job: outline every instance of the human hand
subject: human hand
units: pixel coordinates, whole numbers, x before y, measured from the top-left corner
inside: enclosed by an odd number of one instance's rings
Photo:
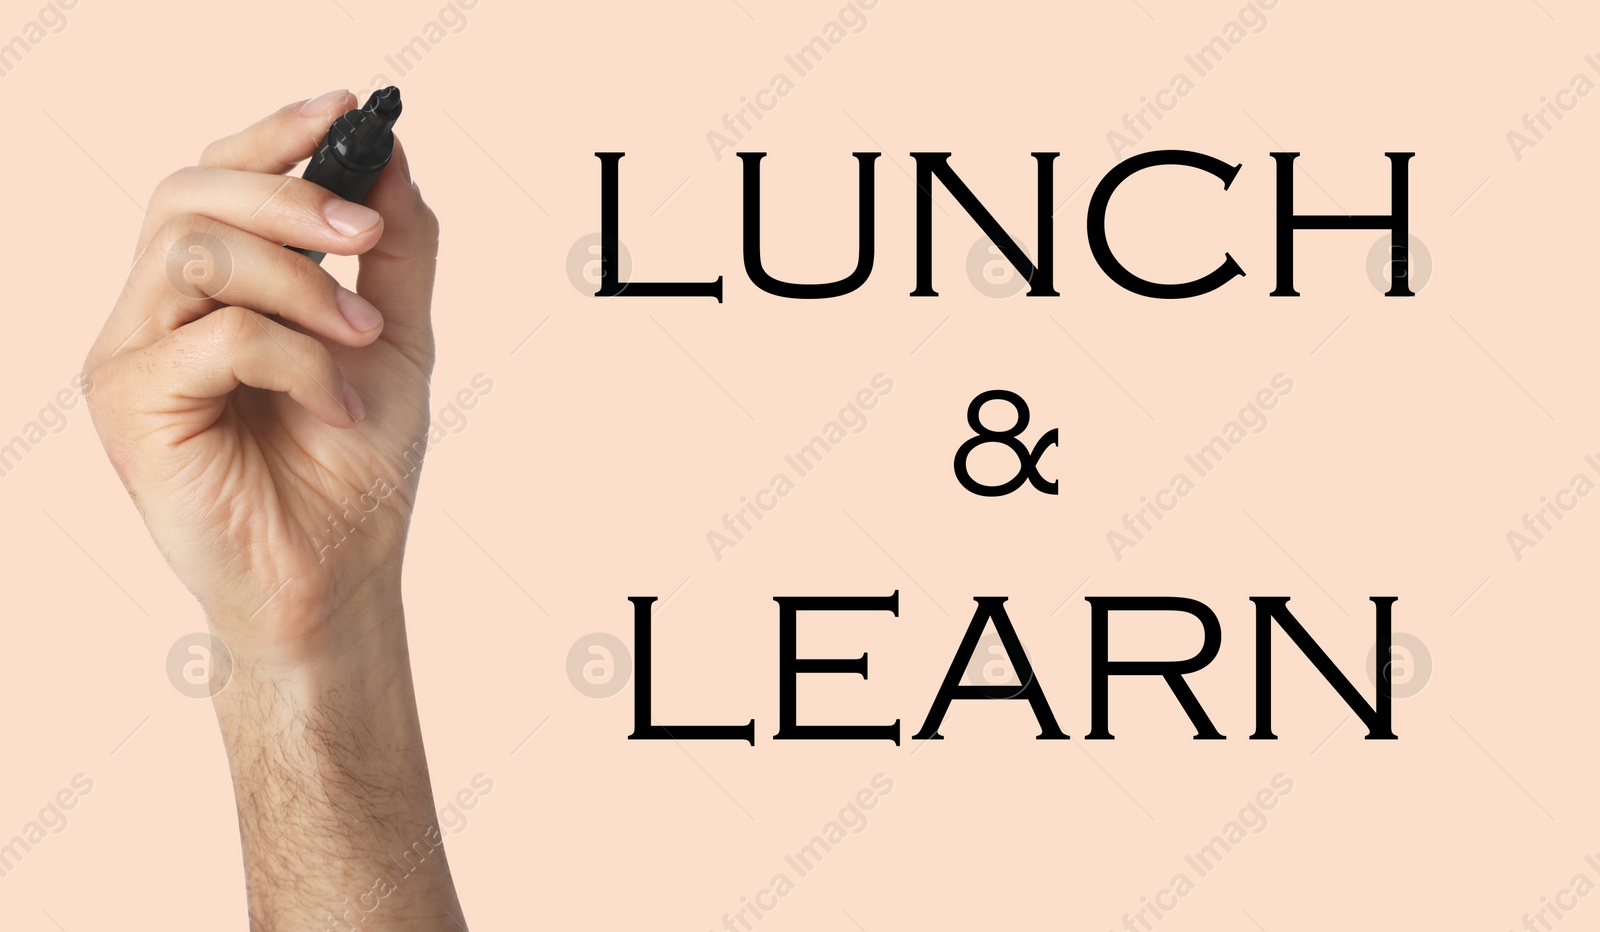
[[[400,597],[400,567],[428,426],[428,381],[434,358],[430,310],[439,224],[412,182],[400,144],[362,207],[285,173],[313,152],[333,120],[356,104],[349,92],[337,92],[283,109],[206,149],[198,164],[165,178],[153,195],[128,282],[85,363],[93,418],[105,448],[164,556],[197,598],[234,658],[234,678],[214,696],[236,794],[252,928],[315,929],[356,926],[379,932],[465,927],[444,854],[417,714]],[[286,244],[361,258],[355,293]]]
[[[153,194],[127,283],[84,364],[91,383],[90,410],[104,446],[160,549],[231,648],[263,659],[291,663],[355,648],[382,634],[359,621],[385,612],[343,609],[398,598],[401,561],[427,428],[428,380],[434,357],[430,312],[439,223],[416,189],[400,144],[363,206],[341,200],[318,185],[282,174],[312,154],[332,121],[357,103],[347,91],[288,106],[205,149],[198,163],[166,177]],[[361,257],[357,289],[352,293],[309,259],[283,244]]]

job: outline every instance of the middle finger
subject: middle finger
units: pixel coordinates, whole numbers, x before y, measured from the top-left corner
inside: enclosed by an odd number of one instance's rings
[[[316,335],[349,346],[365,346],[378,337],[384,319],[370,302],[344,287],[309,258],[253,234],[198,214],[180,214],[168,220],[153,236],[131,272],[115,308],[90,356],[101,360],[122,350],[142,347],[228,303],[284,318]]]

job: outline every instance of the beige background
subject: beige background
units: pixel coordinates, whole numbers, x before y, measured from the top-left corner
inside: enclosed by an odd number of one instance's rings
[[[1082,229],[1089,193],[1115,159],[1105,137],[1241,12],[1240,1],[1118,0],[1084,7],[879,2],[739,147],[766,152],[769,268],[801,280],[839,277],[854,259],[855,151],[880,151],[878,268],[856,295],[806,304],[761,295],[741,271],[739,163],[714,158],[705,136],[839,14],[840,2],[530,5],[482,0],[402,78],[387,60],[441,15],[439,1],[316,0],[248,5],[83,2],[0,81],[9,177],[3,225],[10,352],[0,374],[0,438],[20,433],[71,379],[121,282],[142,206],[156,182],[219,137],[296,97],[399,78],[414,174],[446,225],[437,297],[436,410],[481,372],[494,388],[430,457],[408,557],[407,604],[435,788],[441,803],[483,773],[494,783],[448,846],[468,915],[482,927],[718,928],[858,793],[882,772],[894,790],[758,927],[767,930],[1029,927],[1114,928],[1186,872],[1195,889],[1155,925],[1167,929],[1510,928],[1570,885],[1600,844],[1592,767],[1594,616],[1587,590],[1600,507],[1587,499],[1519,562],[1505,536],[1600,454],[1593,428],[1592,169],[1600,100],[1584,100],[1518,161],[1505,135],[1588,66],[1600,14],[1573,0],[1518,0],[1469,17],[1443,4],[1280,2],[1138,147],[1195,149],[1245,166],[1231,192],[1190,171],[1150,172],[1115,201],[1110,236],[1130,266],[1172,280],[1206,271],[1229,249],[1250,275],[1203,299],[1159,303],[1123,293],[1095,268]],[[209,704],[180,695],[165,674],[168,648],[204,621],[159,557],[104,459],[81,405],[0,482],[7,612],[0,840],[20,831],[79,772],[94,782],[69,819],[0,882],[0,926],[17,930],[243,928],[242,876],[227,773]],[[872,680],[813,676],[800,690],[806,720],[921,723],[978,594],[1003,594],[1070,742],[1041,743],[1022,704],[956,705],[937,744],[776,743],[776,594],[885,594],[900,589],[902,615],[806,621],[800,647],[815,657],[871,652]],[[1222,616],[1223,654],[1191,682],[1228,741],[1201,743],[1159,682],[1113,685],[1113,742],[1088,742],[1088,595],[1169,594],[1203,599]],[[1397,594],[1396,623],[1432,656],[1427,688],[1396,704],[1397,743],[1366,742],[1333,691],[1282,647],[1275,743],[1253,742],[1251,595],[1288,594],[1299,617],[1369,696],[1370,595]],[[913,299],[912,150],[941,150],[1005,224],[1033,244],[1033,150],[1056,150],[1058,299],[987,298],[965,269],[978,231],[941,189],[935,218],[938,299]],[[1273,149],[1304,152],[1296,183],[1303,212],[1386,212],[1388,150],[1414,150],[1411,213],[1433,275],[1415,300],[1383,299],[1365,269],[1373,232],[1303,234],[1297,300],[1271,299]],[[758,744],[628,742],[631,690],[594,700],[568,680],[568,650],[593,632],[631,638],[629,594],[661,595],[656,706],[664,722],[757,722]],[[970,397],[994,386],[1019,391],[1063,443],[1043,461],[1063,493],[982,500],[961,490],[949,470]],[[568,279],[568,250],[598,229],[598,150],[622,150],[622,236],[641,279],[727,277],[727,300],[597,301]],[[704,537],[880,372],[895,388],[745,541],[716,561]],[[1105,537],[1280,372],[1294,390],[1138,547],[1115,560]],[[1281,772],[1294,788],[1209,877],[1185,863]],[[1187,625],[1153,623],[1114,635],[1124,656],[1187,657],[1199,640]],[[40,5],[0,3],[0,38],[22,33]],[[1559,925],[1592,929],[1600,900],[1587,899]]]

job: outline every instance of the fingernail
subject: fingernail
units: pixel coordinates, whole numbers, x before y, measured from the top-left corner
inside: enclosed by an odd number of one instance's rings
[[[343,391],[344,408],[354,422],[359,422],[364,418],[365,414],[364,406],[359,396],[351,385],[346,382]]]
[[[340,199],[331,199],[324,205],[324,213],[327,223],[341,234],[351,238],[369,230],[381,220],[380,213],[362,205]]]
[[[346,88],[325,93],[309,100],[303,104],[300,110],[300,114],[305,117],[312,117],[325,113],[350,94]]]
[[[356,293],[340,286],[336,294],[336,304],[341,314],[354,329],[364,333],[382,325],[383,319],[380,311],[368,301]]]

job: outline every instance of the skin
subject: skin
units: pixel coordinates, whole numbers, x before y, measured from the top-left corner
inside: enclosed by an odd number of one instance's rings
[[[400,145],[362,207],[285,173],[311,155],[332,121],[358,102],[341,90],[290,105],[205,149],[197,163],[162,180],[152,196],[128,281],[85,361],[89,408],[106,452],[166,560],[203,607],[213,634],[232,651],[234,673],[214,700],[236,793],[252,930],[437,930],[466,928],[442,848],[414,697],[401,600],[401,567],[428,422],[428,382],[435,357],[430,312],[440,226],[413,181]],[[282,243],[361,258],[355,293]]]

